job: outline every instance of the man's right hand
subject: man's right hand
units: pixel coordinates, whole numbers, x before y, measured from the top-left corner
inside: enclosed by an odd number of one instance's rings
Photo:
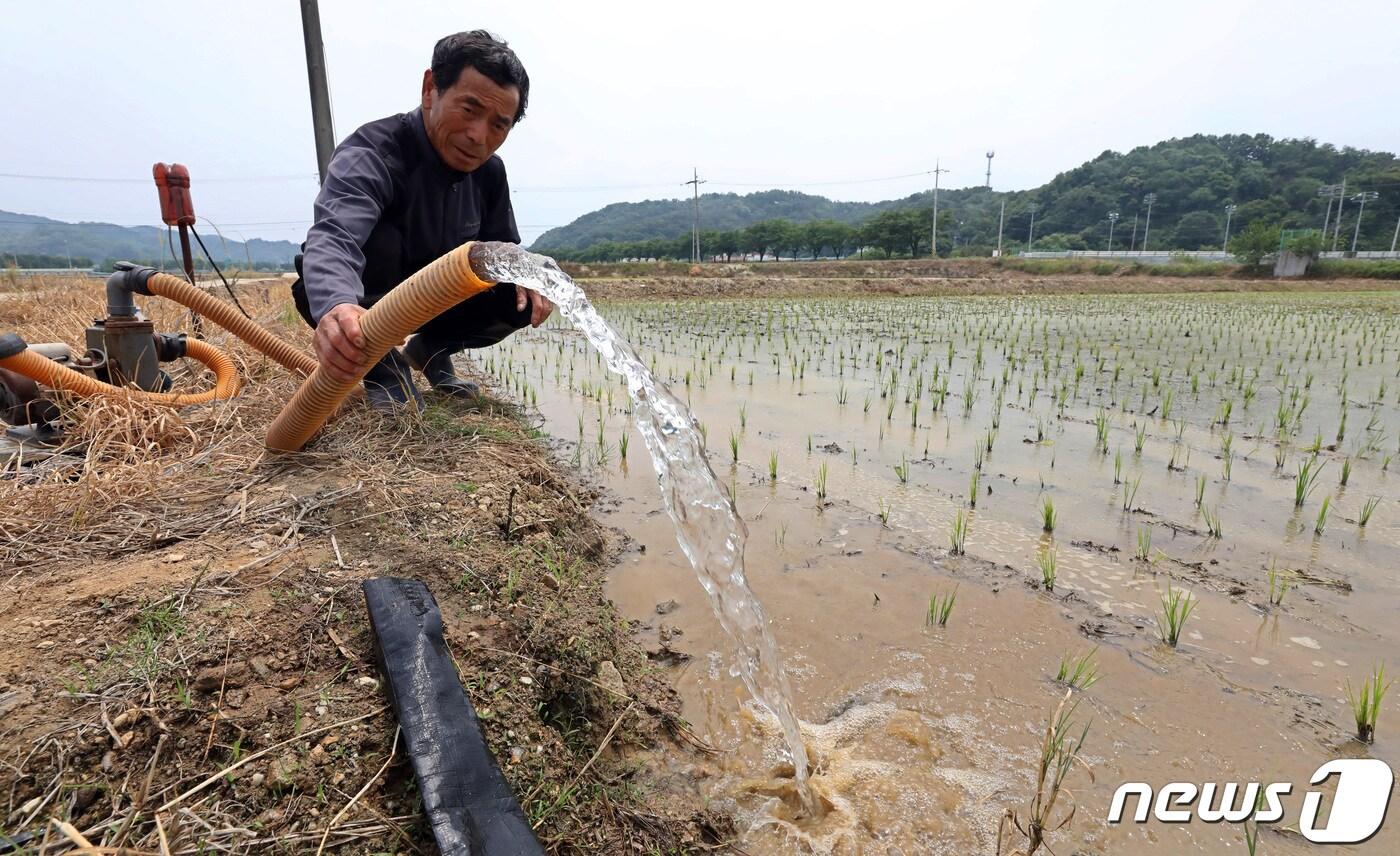
[[[314,349],[322,367],[334,378],[347,381],[356,379],[363,374],[365,358],[365,340],[360,327],[360,317],[367,311],[362,306],[350,303],[341,303],[331,308],[319,321],[314,336]]]

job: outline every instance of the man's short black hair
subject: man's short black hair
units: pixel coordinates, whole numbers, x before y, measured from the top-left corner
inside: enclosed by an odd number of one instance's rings
[[[518,122],[525,114],[529,93],[529,78],[522,63],[506,42],[482,29],[448,35],[438,41],[433,52],[431,68],[434,84],[440,94],[456,84],[464,68],[471,66],[500,86],[515,86],[519,93],[519,104],[513,121]]]

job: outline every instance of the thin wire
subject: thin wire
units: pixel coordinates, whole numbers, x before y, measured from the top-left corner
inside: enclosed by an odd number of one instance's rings
[[[139,178],[75,176],[10,173],[0,173],[0,178],[40,181],[97,183],[147,184],[151,181],[149,177]],[[317,174],[289,174],[291,175],[261,176],[200,177],[200,183],[243,183],[318,180]]]
[[[195,237],[209,262],[222,281],[230,297],[241,313],[251,321],[251,316],[242,306],[229,283],[205,246],[202,239],[191,224],[190,231]]]

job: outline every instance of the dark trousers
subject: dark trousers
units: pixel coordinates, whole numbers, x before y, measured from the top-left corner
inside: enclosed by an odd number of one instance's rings
[[[516,290],[513,284],[501,283],[484,292],[459,303],[427,322],[416,332],[423,337],[424,352],[428,354],[446,353],[451,354],[470,348],[484,348],[498,343],[517,330],[527,326],[530,320],[530,307],[521,312],[516,309]],[[291,288],[297,311],[310,326],[315,327],[302,279],[298,278]],[[373,295],[361,298],[360,305],[368,308],[384,296]]]

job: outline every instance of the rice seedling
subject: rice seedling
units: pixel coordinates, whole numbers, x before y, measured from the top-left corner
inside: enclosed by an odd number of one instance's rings
[[[1061,656],[1055,681],[1070,688],[1082,691],[1086,690],[1099,680],[1100,676],[1094,658],[1098,650],[1098,645],[1078,657],[1068,654]]]
[[[1281,574],[1277,571],[1276,560],[1272,558],[1267,573],[1267,578],[1270,604],[1276,606],[1281,605],[1283,599],[1290,587],[1290,583],[1287,574]]]
[[[1135,435],[1135,453],[1141,455],[1144,447],[1146,434],[1146,425],[1144,424],[1139,426]]]
[[[1205,474],[1198,474],[1195,484],[1195,498],[1194,505],[1199,509],[1203,507],[1203,499],[1207,481]]]
[[[1328,516],[1331,499],[1331,495],[1329,493],[1322,502],[1316,520],[1314,529],[1316,536],[1322,536]]]
[[[1348,678],[1345,684],[1345,692],[1348,703],[1352,710],[1356,726],[1357,739],[1364,743],[1373,743],[1379,710],[1383,699],[1393,682],[1385,679],[1384,664],[1378,664],[1373,673],[1363,681],[1359,691],[1354,691]]]
[[[1294,507],[1300,509],[1304,506],[1306,499],[1315,487],[1321,471],[1325,466],[1325,462],[1319,462],[1315,452],[1312,457],[1302,462],[1298,466],[1294,489],[1295,494]]]
[[[1042,587],[1047,591],[1053,591],[1055,581],[1057,577],[1057,549],[1053,544],[1041,551],[1037,558],[1038,564],[1041,574]]]
[[[768,466],[769,482],[776,482],[778,474],[778,453],[775,451],[770,451]]]
[[[1053,501],[1050,497],[1046,497],[1043,502],[1041,509],[1042,530],[1048,533],[1053,533],[1057,522],[1057,513]]]
[[[1051,716],[1041,744],[1035,791],[1024,819],[1015,810],[1007,809],[998,830],[997,856],[1033,856],[1045,843],[1047,836],[1068,824],[1077,812],[1072,795],[1063,785],[1076,764],[1082,766],[1093,781],[1092,769],[1080,758],[1090,725],[1086,723],[1075,738],[1073,717],[1078,703],[1069,704],[1074,690],[1069,689]],[[1011,842],[1013,828],[1025,838],[1024,847],[1012,851]],[[1070,799],[1070,807],[1060,815],[1056,815],[1056,806],[1061,798]]]
[[[1352,458],[1348,456],[1342,461],[1340,476],[1340,486],[1345,487],[1348,483],[1352,467]]]
[[[892,509],[882,496],[878,501],[878,516],[883,526],[888,527]]]
[[[968,531],[968,515],[960,508],[955,514],[950,532],[950,550],[953,555],[965,555],[965,544]]]
[[[1138,528],[1137,537],[1137,546],[1135,557],[1139,562],[1151,563],[1152,532],[1151,527],[1143,526]]]
[[[819,466],[815,482],[816,495],[819,503],[823,502],[826,498],[827,494],[828,463],[824,460]]]
[[[733,463],[737,464],[739,460],[740,443],[740,439],[738,435],[732,431],[729,435],[729,446]]]
[[[958,586],[956,584],[952,591],[945,594],[935,593],[931,595],[926,615],[926,625],[931,626],[946,627],[947,623],[955,604]]]
[[[1139,475],[1131,484],[1125,481],[1122,486],[1122,492],[1123,496],[1122,509],[1126,512],[1132,510],[1141,482],[1141,475]]]
[[[975,509],[976,507],[981,473],[980,469],[974,469],[971,473],[968,498],[969,507]]]
[[[1210,537],[1218,539],[1222,537],[1223,533],[1221,521],[1219,514],[1218,506],[1213,511],[1210,507],[1203,504],[1200,508],[1203,519],[1207,527]]]
[[[909,464],[906,458],[902,456],[901,464],[892,466],[898,479],[901,484],[907,484],[909,477]]]
[[[1365,501],[1359,515],[1358,524],[1361,527],[1365,527],[1381,501],[1381,497],[1377,496],[1372,496]]]
[[[625,429],[620,436],[618,444],[620,459],[625,462],[627,458],[630,441],[630,433]]]
[[[1114,471],[1114,477],[1113,484],[1116,486],[1121,484],[1122,458],[1121,449],[1115,452]]]
[[[1187,620],[1196,607],[1197,600],[1193,595],[1173,588],[1169,581],[1167,590],[1161,597],[1161,614],[1157,621],[1160,635],[1163,642],[1174,648],[1177,647],[1181,632]]]

